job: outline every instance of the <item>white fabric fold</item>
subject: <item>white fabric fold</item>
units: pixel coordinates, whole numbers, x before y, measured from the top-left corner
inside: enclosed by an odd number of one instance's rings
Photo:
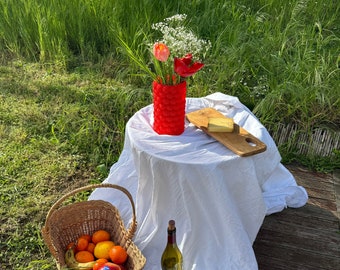
[[[267,208],[266,215],[269,215],[281,211],[285,208],[289,207],[294,208],[298,208],[304,206],[308,200],[308,196],[306,191],[303,187],[295,185],[297,184],[292,174],[280,163],[278,166],[262,186],[262,194]]]
[[[134,240],[147,259],[146,270],[160,270],[160,257],[166,243],[166,228],[169,219],[176,219],[178,244],[184,255],[184,269],[218,269],[252,270],[258,268],[252,245],[266,215],[281,211],[286,207],[302,207],[308,198],[305,188],[297,186],[293,175],[280,163],[281,157],[273,140],[265,128],[258,120],[237,98],[220,93],[216,93],[203,98],[187,98],[186,111],[190,112],[206,107],[213,107],[225,115],[233,118],[235,122],[267,144],[267,148],[265,152],[249,157],[239,157],[187,121],[184,133],[180,136],[157,135],[152,129],[153,117],[153,106],[149,105],[136,113],[127,123],[124,148],[118,161],[111,167],[109,176],[104,182],[118,184],[128,189],[133,196],[136,206],[138,226]],[[132,214],[127,198],[109,189],[96,189],[89,199],[102,199],[110,202],[118,208],[127,227]]]

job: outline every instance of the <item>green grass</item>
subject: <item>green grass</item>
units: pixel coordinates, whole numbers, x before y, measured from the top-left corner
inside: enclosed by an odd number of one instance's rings
[[[50,265],[50,269],[55,268],[40,236],[40,230],[48,210],[54,201],[67,192],[79,186],[102,181],[107,174],[107,169],[117,160],[123,144],[125,123],[137,109],[149,103],[151,97],[142,90],[124,86],[108,78],[82,70],[75,71],[71,74],[49,70],[49,67],[36,64],[25,64],[21,62],[12,62],[12,65],[2,66],[0,70],[0,136],[1,204],[1,250],[0,261],[1,267],[6,265],[20,269],[44,269],[45,265]]]
[[[278,123],[298,123],[302,132],[309,132],[315,128],[326,128],[339,132],[340,120],[340,27],[340,7],[336,0],[315,1],[301,0],[276,0],[184,1],[143,1],[79,0],[60,1],[54,0],[28,1],[24,0],[2,0],[0,4],[0,165],[0,213],[1,217],[0,242],[0,269],[55,269],[55,265],[40,236],[40,230],[48,210],[53,202],[68,191],[87,184],[100,182],[106,177],[109,167],[118,159],[124,140],[124,130],[126,122],[134,112],[151,102],[150,78],[142,73],[129,59],[120,44],[119,39],[123,39],[141,58],[145,63],[149,62],[149,52],[146,44],[156,39],[158,35],[151,31],[151,24],[177,13],[188,14],[188,24],[203,38],[211,40],[212,48],[204,60],[206,66],[189,83],[188,96],[197,97],[206,95],[217,91],[236,96],[254,112],[268,129],[275,131]],[[329,172],[339,167],[340,153],[337,149],[331,157],[297,156],[290,145],[284,145],[279,147],[285,161],[299,160],[311,168]]]

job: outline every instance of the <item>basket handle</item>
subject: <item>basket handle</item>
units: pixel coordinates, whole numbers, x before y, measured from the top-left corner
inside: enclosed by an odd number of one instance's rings
[[[127,238],[130,239],[133,237],[137,228],[136,214],[135,207],[132,196],[128,190],[121,186],[113,184],[106,183],[103,183],[99,184],[93,184],[78,188],[64,195],[58,200],[53,204],[48,213],[46,218],[45,225],[46,227],[47,221],[50,217],[62,204],[67,198],[71,197],[80,192],[85,191],[91,190],[97,188],[110,188],[117,189],[121,191],[127,196],[130,201],[132,209],[132,221],[128,229],[127,230]]]

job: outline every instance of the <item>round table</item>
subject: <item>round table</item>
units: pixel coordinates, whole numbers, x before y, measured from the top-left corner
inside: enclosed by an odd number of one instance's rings
[[[299,207],[306,203],[307,195],[304,189],[296,185],[294,178],[280,163],[281,158],[276,146],[268,132],[253,114],[235,97],[217,93],[203,98],[186,98],[186,113],[208,107],[212,107],[229,117],[233,118],[236,123],[261,140],[267,145],[267,151],[248,157],[240,157],[187,121],[184,133],[178,136],[159,135],[152,130],[153,116],[153,106],[149,105],[136,113],[127,123],[124,148],[118,162],[112,166],[109,177],[104,181],[124,186],[132,193],[136,206],[138,226],[134,241],[148,260],[145,269],[160,269],[160,259],[167,240],[167,224],[170,219],[176,220],[178,244],[183,254],[184,262],[184,269],[238,269],[257,269],[257,263],[252,247],[254,241],[266,214],[279,211],[288,206]],[[124,222],[128,223],[131,213],[127,203],[111,191],[100,189],[93,192],[90,199],[102,199],[112,202],[121,212]]]

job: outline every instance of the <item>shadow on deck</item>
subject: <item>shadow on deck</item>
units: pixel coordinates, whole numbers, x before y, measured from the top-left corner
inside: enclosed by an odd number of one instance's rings
[[[292,172],[298,184],[306,188],[309,196],[308,203],[303,207],[296,209],[288,208],[281,212],[266,217],[253,246],[260,270],[307,270],[340,269],[340,177],[338,172],[333,175],[311,172],[301,167],[295,166],[285,166]]]

